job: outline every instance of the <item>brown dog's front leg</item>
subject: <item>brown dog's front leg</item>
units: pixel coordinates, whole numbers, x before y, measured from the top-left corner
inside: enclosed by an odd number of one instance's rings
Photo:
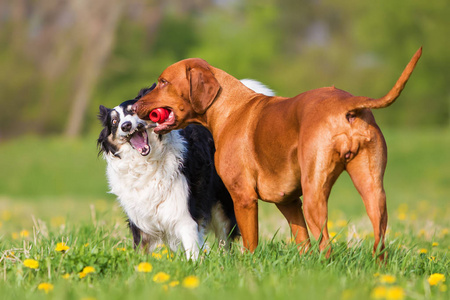
[[[249,251],[253,253],[258,245],[258,203],[256,198],[251,199],[247,198],[239,198],[232,195],[234,206],[235,214],[238,226],[241,233],[242,238],[244,247]]]

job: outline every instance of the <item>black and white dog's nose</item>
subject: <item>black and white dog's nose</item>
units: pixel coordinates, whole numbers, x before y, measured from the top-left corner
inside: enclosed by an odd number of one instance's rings
[[[129,121],[125,121],[127,122],[124,122],[121,126],[122,131],[125,132],[126,132],[130,131],[132,127],[132,123]]]

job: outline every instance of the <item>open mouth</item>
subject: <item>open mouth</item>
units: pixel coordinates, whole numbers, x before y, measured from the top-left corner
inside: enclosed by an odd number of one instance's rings
[[[145,129],[143,130],[136,130],[131,133],[127,136],[128,140],[128,141],[134,149],[138,151],[142,156],[146,156],[150,153],[151,149],[148,143],[148,135],[146,130]]]
[[[169,111],[169,115],[168,116],[165,120],[161,122],[161,121],[156,123],[157,126],[154,128],[154,132],[157,133],[164,133],[170,131],[170,128],[174,126],[176,122],[176,118],[174,113],[172,109],[168,108],[164,108]]]

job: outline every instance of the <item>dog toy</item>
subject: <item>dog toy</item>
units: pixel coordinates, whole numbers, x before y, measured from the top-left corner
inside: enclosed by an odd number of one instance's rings
[[[164,108],[159,108],[152,110],[149,115],[149,117],[152,122],[159,123],[165,121],[168,117],[170,113],[169,110],[168,110]]]

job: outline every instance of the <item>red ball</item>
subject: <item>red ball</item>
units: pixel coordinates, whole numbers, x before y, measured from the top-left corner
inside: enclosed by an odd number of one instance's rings
[[[159,123],[165,121],[168,117],[170,113],[169,110],[168,110],[164,108],[157,108],[150,112],[149,116],[150,120],[156,123]]]

